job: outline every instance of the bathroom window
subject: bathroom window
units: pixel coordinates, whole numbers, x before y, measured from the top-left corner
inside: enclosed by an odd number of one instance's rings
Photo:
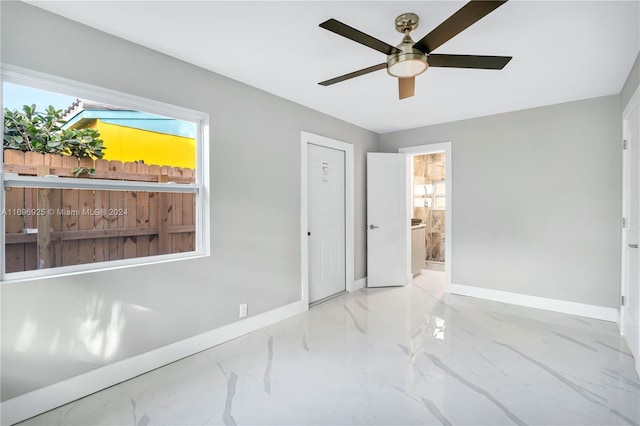
[[[7,280],[54,275],[205,255],[208,251],[207,231],[208,203],[206,199],[208,168],[206,152],[208,118],[206,114],[74,82],[21,70],[17,72],[4,70],[2,74],[4,135],[1,167],[0,210],[2,257],[1,280]]]
[[[414,189],[413,193],[414,197],[414,207],[431,209],[438,210],[444,210],[446,207],[446,189],[445,180],[432,183],[414,185]]]
[[[446,186],[444,181],[440,181],[438,182],[434,182],[433,187],[433,209],[438,210],[444,210],[446,207]]]

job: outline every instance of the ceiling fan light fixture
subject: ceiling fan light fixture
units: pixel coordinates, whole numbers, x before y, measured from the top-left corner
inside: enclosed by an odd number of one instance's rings
[[[387,71],[389,75],[399,78],[407,78],[414,77],[425,72],[428,68],[428,64],[426,60],[426,55],[418,53],[403,53],[396,55],[391,55],[388,60]]]

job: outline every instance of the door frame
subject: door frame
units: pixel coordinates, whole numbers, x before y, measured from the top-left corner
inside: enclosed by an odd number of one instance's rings
[[[302,130],[301,135],[301,175],[300,182],[301,186],[300,225],[301,251],[301,298],[304,306],[309,306],[308,258],[309,254],[308,245],[308,143],[324,147],[343,151],[345,156],[345,286],[346,292],[352,292],[354,288],[354,173],[354,146],[345,142],[307,132]]]
[[[625,313],[626,306],[622,304],[622,297],[628,293],[626,272],[627,264],[625,253],[627,249],[626,229],[621,226],[621,255],[620,310],[618,325],[621,334],[623,334]],[[622,149],[622,156],[622,216],[626,217],[629,201],[627,195],[629,184],[630,175],[628,150]],[[622,116],[622,131],[623,141],[628,139],[628,120],[632,111],[636,108],[640,106],[640,86],[638,86],[624,109]],[[640,375],[640,356],[635,361],[635,369]],[[640,352],[640,348],[635,348],[635,350]],[[640,336],[638,336],[638,342],[640,342]],[[640,305],[637,310],[640,312]]]
[[[445,293],[451,293],[452,275],[452,215],[453,207],[452,198],[453,190],[452,171],[453,167],[452,146],[452,142],[445,142],[400,148],[398,152],[407,154],[409,156],[430,154],[445,152],[445,188],[446,196],[445,219]],[[413,188],[410,188],[408,203],[411,213],[413,210]],[[408,179],[413,185],[413,161],[411,161],[408,171]],[[411,233],[410,227],[406,232]],[[411,243],[410,237],[407,244]],[[407,273],[411,274],[410,269]]]

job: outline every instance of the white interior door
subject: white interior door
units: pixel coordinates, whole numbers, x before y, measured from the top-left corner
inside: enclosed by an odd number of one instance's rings
[[[626,224],[623,234],[623,294],[625,302],[622,308],[622,331],[635,358],[636,364],[636,370],[640,373],[640,256],[640,249],[638,249],[640,225],[640,139],[640,107],[636,91],[635,101],[625,110],[624,119],[624,135],[627,145],[625,155],[623,193]]]
[[[380,153],[367,153],[367,287],[400,286],[408,284],[410,274],[410,252],[409,248],[410,222],[408,207],[408,156],[404,154]]]
[[[346,290],[345,275],[346,262],[345,248],[345,152],[340,150],[312,144],[308,144],[308,204],[309,254],[309,304]]]

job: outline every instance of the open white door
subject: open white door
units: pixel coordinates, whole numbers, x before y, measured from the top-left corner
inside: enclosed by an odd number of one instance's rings
[[[638,90],[634,96],[623,114],[623,128],[626,145],[624,156],[623,197],[623,214],[626,222],[623,231],[623,255],[622,288],[624,300],[622,307],[622,332],[635,359],[636,369],[640,375],[640,251],[638,247],[640,228],[640,105]]]
[[[408,158],[407,154],[383,153],[367,153],[367,287],[402,286],[407,284],[410,276],[409,252],[410,218],[408,210]]]

